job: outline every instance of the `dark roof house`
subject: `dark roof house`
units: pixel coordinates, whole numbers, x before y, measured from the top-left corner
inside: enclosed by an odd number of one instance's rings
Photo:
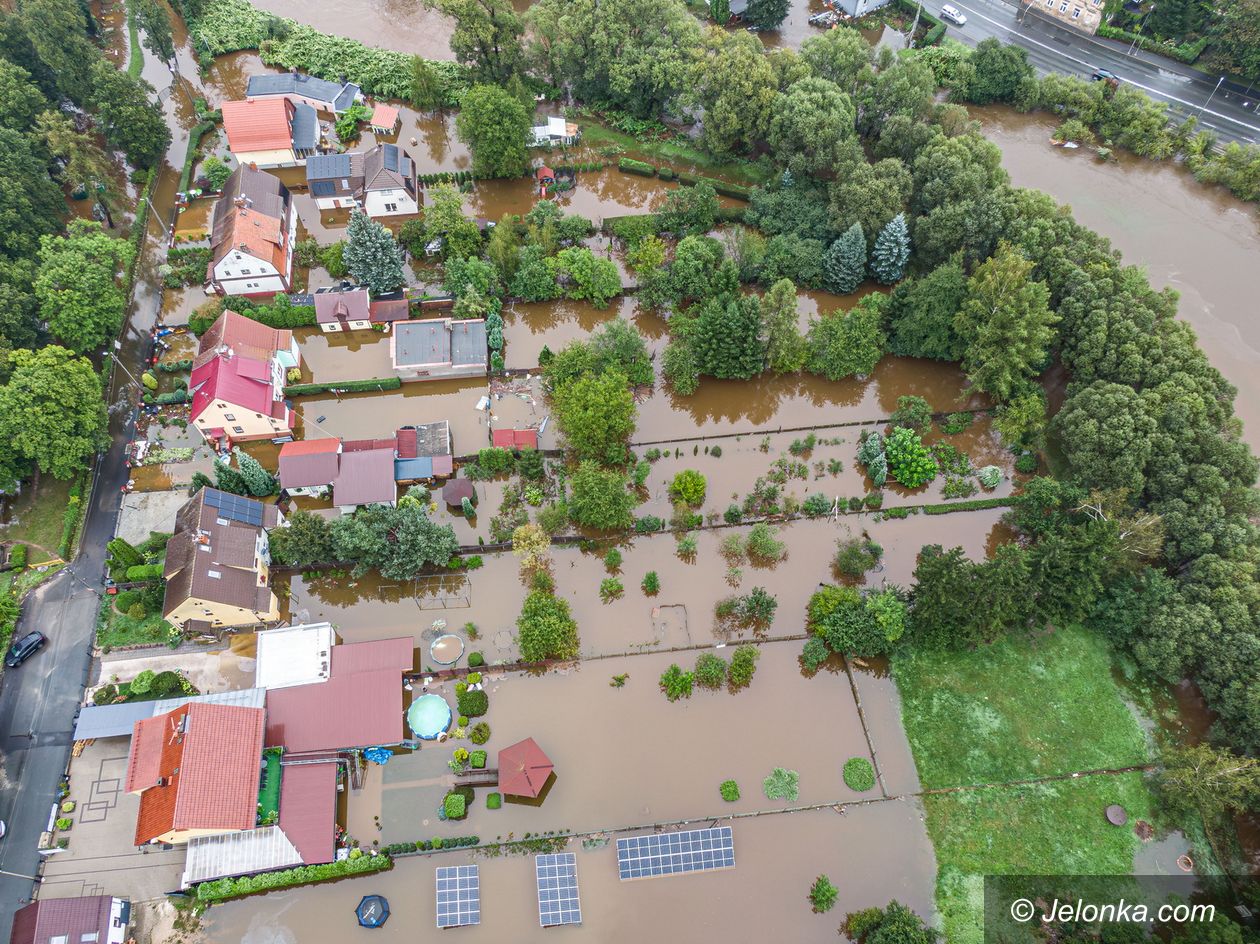
[[[311,197],[318,199],[356,199],[361,192],[364,184],[364,154],[357,152],[315,155],[308,158],[306,164],[306,175]]]
[[[347,82],[335,82],[296,72],[277,74],[254,75],[249,78],[245,94],[251,98],[264,98],[278,96],[291,96],[302,99],[326,110],[338,114],[347,110],[360,95],[360,86]]]
[[[396,144],[380,144],[363,154],[364,182],[364,192],[405,188],[413,197],[416,193],[418,175],[416,165],[409,154]]]
[[[128,900],[107,895],[55,898],[41,898],[18,909],[14,915],[10,940],[11,944],[115,944],[122,944],[127,938],[127,927],[130,921],[130,904]]]

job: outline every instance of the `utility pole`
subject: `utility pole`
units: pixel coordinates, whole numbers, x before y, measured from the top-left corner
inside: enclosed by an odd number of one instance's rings
[[[1224,74],[1219,79],[1217,84],[1206,100],[1203,105],[1201,105],[1197,114],[1201,117],[1204,111],[1224,81]]]

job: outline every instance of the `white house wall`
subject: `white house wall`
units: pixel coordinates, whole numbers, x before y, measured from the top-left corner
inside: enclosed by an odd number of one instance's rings
[[[377,217],[395,215],[413,214],[417,212],[417,202],[406,190],[400,189],[371,191],[365,195],[365,211],[369,217]],[[386,204],[396,204],[396,210],[386,210]]]

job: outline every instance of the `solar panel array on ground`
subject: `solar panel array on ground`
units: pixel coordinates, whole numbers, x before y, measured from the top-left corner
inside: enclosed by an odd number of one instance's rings
[[[446,928],[480,924],[480,912],[479,866],[475,865],[436,868],[437,928]]]
[[[617,844],[619,879],[626,880],[729,868],[734,866],[733,834],[730,825],[711,828],[619,838]]]
[[[536,873],[540,926],[545,927],[582,923],[576,871],[576,858],[573,852],[553,854],[541,854],[536,856]]]

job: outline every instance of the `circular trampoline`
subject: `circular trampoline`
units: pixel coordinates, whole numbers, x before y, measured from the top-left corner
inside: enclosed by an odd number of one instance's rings
[[[444,634],[433,641],[430,647],[430,653],[432,660],[442,665],[452,665],[462,656],[464,646],[462,640],[457,636],[450,634]]]
[[[427,693],[414,700],[407,712],[408,725],[416,736],[424,740],[435,740],[449,728],[452,720],[452,712],[444,698],[434,693]]]

